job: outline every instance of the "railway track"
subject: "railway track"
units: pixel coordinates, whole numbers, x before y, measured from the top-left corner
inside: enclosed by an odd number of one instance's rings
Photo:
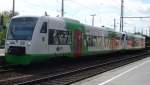
[[[51,73],[48,74],[48,73],[37,75],[29,75],[31,74],[22,75],[11,78],[6,79],[2,79],[2,81],[0,78],[0,84],[7,85],[32,85],[30,84],[35,85],[64,85],[72,83],[89,77],[99,74],[104,72],[121,66],[132,62],[143,58],[150,54],[150,52],[146,52],[144,53],[140,53],[136,55],[128,55],[128,57],[126,57],[127,55],[124,57],[123,58],[119,57],[112,61],[112,59],[111,59],[108,61],[107,62],[105,61],[101,63],[93,65],[89,65],[78,67],[74,67],[74,69],[72,69],[60,72],[54,73],[53,74]]]
[[[14,67],[16,67],[16,65],[10,64],[4,64],[6,65],[1,65],[0,68],[0,73],[8,72],[13,71],[14,71]]]
[[[26,75],[24,77],[28,75],[23,74],[16,72],[16,71],[18,67],[17,65],[11,64],[4,64],[0,66],[0,74],[1,78],[0,76],[0,82],[8,81],[11,80],[16,79],[20,76],[19,80],[22,76],[23,78],[23,75]],[[0,85],[3,85],[2,82]]]

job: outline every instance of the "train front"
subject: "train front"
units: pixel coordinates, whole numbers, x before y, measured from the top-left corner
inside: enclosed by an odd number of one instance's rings
[[[6,54],[5,58],[6,62],[10,63],[19,64],[29,64],[30,62],[30,60],[28,56],[27,55],[29,50],[30,52],[31,46],[32,36],[38,19],[37,17],[13,17],[9,25],[8,32],[7,30],[7,35],[5,36],[7,36],[5,44],[5,54]]]

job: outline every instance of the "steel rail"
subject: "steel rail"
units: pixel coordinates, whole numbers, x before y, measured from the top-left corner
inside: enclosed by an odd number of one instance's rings
[[[73,70],[72,70],[65,72],[53,75],[49,75],[39,78],[27,81],[25,81],[18,83],[13,84],[16,85],[26,85],[30,84],[37,83],[47,80],[52,79],[63,76],[72,74],[77,72],[84,71],[98,67],[110,64],[122,61],[136,57],[144,55],[149,54],[149,51],[148,53],[144,53],[139,55],[140,54],[132,56],[128,58],[124,58],[116,60],[109,62],[99,64],[91,66],[85,67],[86,68],[81,68]]]

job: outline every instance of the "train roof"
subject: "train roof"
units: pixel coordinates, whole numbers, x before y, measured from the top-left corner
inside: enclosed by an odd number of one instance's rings
[[[24,15],[19,16],[21,15],[12,17],[12,20],[14,18],[18,18],[27,17],[31,17],[40,18],[40,16],[34,16],[28,15],[24,16]]]
[[[146,38],[142,35],[131,33],[125,33],[129,36],[127,37],[136,38]]]
[[[103,27],[100,27],[92,26],[81,23],[80,22],[80,21],[74,19],[68,18],[57,17],[43,16],[34,16],[28,15],[30,16],[15,16],[11,19],[15,18],[28,17],[40,18],[44,18],[53,19],[57,21],[66,20],[72,23],[81,24],[85,26],[86,30],[98,31],[102,30],[100,31],[106,31],[111,32],[119,36],[119,35],[126,34],[129,36],[127,37],[140,38],[144,38],[144,36],[131,33],[128,33],[118,32],[111,28],[102,26]]]
[[[133,35],[137,38],[146,38],[142,35],[135,34]]]

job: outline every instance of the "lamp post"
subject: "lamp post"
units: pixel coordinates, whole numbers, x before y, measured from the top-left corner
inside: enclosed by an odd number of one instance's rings
[[[13,0],[13,4],[12,13],[12,18],[15,14],[15,0]]]
[[[92,26],[94,26],[94,21],[96,14],[92,14],[91,17],[92,15]]]
[[[123,32],[124,28],[123,30],[124,24],[124,18],[123,20],[124,16],[124,0],[121,0],[121,10],[120,23],[120,31]]]
[[[116,30],[116,19],[114,17],[114,30]]]
[[[62,3],[61,8],[61,17],[64,17],[64,0],[62,0],[62,1],[61,5]]]

